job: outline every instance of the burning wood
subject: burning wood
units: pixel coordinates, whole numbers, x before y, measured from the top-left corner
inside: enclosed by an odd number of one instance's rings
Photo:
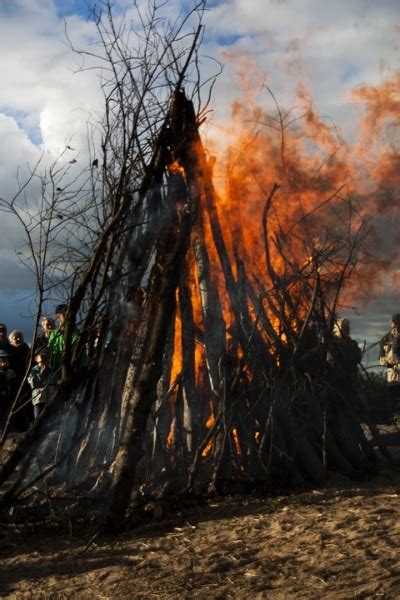
[[[144,247],[130,250],[128,241],[122,245],[119,268],[127,270],[129,283],[123,289],[125,305],[124,324],[113,315],[118,291],[113,289],[106,312],[108,323],[94,367],[82,382],[65,384],[47,412],[55,417],[62,402],[68,401],[77,413],[71,437],[59,432],[57,453],[43,454],[44,414],[25,439],[23,449],[29,449],[22,472],[31,481],[34,456],[41,451],[47,486],[56,485],[61,473],[57,457],[66,456],[69,468],[67,485],[70,493],[85,486],[98,501],[109,529],[121,529],[132,498],[172,492],[222,490],[234,482],[292,485],[326,482],[332,471],[348,472],[362,468],[375,456],[362,430],[354,398],[336,387],[326,358],[342,289],[357,260],[358,246],[363,227],[358,220],[353,226],[351,201],[340,200],[340,211],[347,205],[349,217],[346,236],[328,237],[316,236],[315,212],[335,198],[335,194],[299,214],[288,206],[287,223],[280,222],[279,205],[284,201],[277,183],[258,185],[258,229],[251,239],[248,215],[231,227],[232,213],[225,215],[213,184],[211,168],[198,132],[198,123],[192,103],[177,89],[158,142],[142,204],[157,211],[159,222],[143,227],[135,237]],[[19,477],[3,499],[3,508],[10,504],[24,486]],[[16,454],[1,468],[4,482],[15,472]]]

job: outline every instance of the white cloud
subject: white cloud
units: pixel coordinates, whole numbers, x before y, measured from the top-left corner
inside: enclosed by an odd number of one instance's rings
[[[385,72],[399,67],[396,46],[399,42],[395,29],[400,17],[398,0],[338,0],[331,2],[319,0],[229,0],[210,2],[205,18],[207,27],[203,52],[219,59],[223,52],[231,52],[235,59],[226,65],[224,74],[218,79],[213,104],[219,117],[229,118],[228,104],[241,92],[235,83],[235,71],[241,59],[247,55],[256,57],[260,75],[254,70],[254,83],[266,72],[269,84],[283,104],[292,105],[298,80],[304,81],[315,98],[318,110],[333,117],[341,127],[353,134],[355,126],[355,110],[349,99],[352,87],[365,83],[378,83]],[[63,15],[78,3],[50,0],[9,0],[0,3],[0,70],[2,77],[0,92],[0,196],[9,197],[15,188],[18,165],[34,164],[44,150],[46,161],[62,149],[72,136],[80,160],[85,160],[86,126],[91,111],[101,111],[102,98],[98,91],[98,76],[93,70],[76,74],[82,63],[66,44]],[[75,45],[85,47],[94,39],[95,29],[93,22],[78,14],[68,14],[68,30]],[[5,220],[0,217],[0,250],[15,240],[6,229]],[[191,4],[184,0],[168,4],[168,13],[173,19],[182,7]],[[125,9],[129,6],[127,0],[117,0],[116,4]],[[204,61],[204,77],[213,66]],[[2,270],[11,266],[2,262]]]
[[[214,49],[219,50],[215,40],[224,36],[236,37],[230,49],[224,40],[224,51],[229,49],[236,53],[237,60],[247,52],[257,58],[257,64],[268,76],[268,82],[279,98],[289,104],[294,101],[293,92],[298,80],[303,80],[313,95],[320,110],[334,118],[343,116],[342,106],[352,88],[363,83],[377,84],[382,76],[382,68],[386,63],[386,70],[399,68],[399,60],[395,48],[398,35],[396,28],[400,14],[400,6],[398,2],[387,0],[378,3],[367,0],[341,0],[332,3],[316,0],[278,2],[270,0],[234,0],[227,2],[219,2],[207,15],[208,34]],[[219,97],[226,95],[227,81],[232,78],[236,62],[226,68],[226,77],[222,77],[217,85]]]
[[[32,143],[25,132],[21,130],[14,118],[0,114],[0,138],[2,142],[0,145],[0,195],[8,199],[13,196],[17,188],[17,173],[23,182],[28,174],[27,164],[35,164],[40,157],[41,153],[40,149]]]
[[[81,130],[87,118],[82,112],[78,119],[76,111],[80,108],[89,111],[98,106],[97,84],[95,74],[91,72],[75,74],[82,61],[71,51],[66,42],[63,20],[57,17],[53,4],[50,0],[38,0],[30,3],[15,3],[14,10],[8,10],[0,5],[0,70],[2,74],[2,85],[0,89],[0,110],[10,115],[21,114],[25,117],[20,121],[27,129],[28,135],[37,128],[42,135],[44,143],[47,149],[49,144],[62,146],[67,135],[62,133],[63,128],[68,130],[70,134]],[[94,32],[94,25],[74,17],[71,21],[74,42],[86,46]],[[53,132],[49,128],[40,129],[43,124],[47,125],[50,119]],[[55,138],[54,130],[60,130],[60,137]]]

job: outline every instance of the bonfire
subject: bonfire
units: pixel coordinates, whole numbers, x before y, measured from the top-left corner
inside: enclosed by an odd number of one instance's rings
[[[375,233],[357,190],[354,164],[333,131],[309,108],[302,116],[303,125],[277,105],[273,118],[263,111],[236,106],[236,116],[252,125],[238,138],[226,161],[209,153],[200,136],[201,117],[184,90],[184,76],[202,28],[195,32],[193,46],[166,103],[167,109],[138,180],[130,147],[117,180],[106,179],[111,209],[101,233],[73,285],[65,330],[66,347],[61,378],[51,402],[4,458],[0,470],[0,482],[3,487],[0,508],[7,519],[91,519],[114,531],[122,528],[140,507],[153,500],[257,489],[264,492],[326,483],[335,472],[348,475],[368,470],[377,457],[369,439],[378,432],[350,378],[333,376],[328,357],[335,323],[357,289],[381,263],[365,250]],[[75,345],[72,338],[79,318],[80,335]],[[386,178],[391,163],[386,161]]]

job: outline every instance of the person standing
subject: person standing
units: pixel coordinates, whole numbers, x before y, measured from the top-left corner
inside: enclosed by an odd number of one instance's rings
[[[55,320],[51,317],[46,315],[42,317],[40,324],[41,326],[41,335],[37,337],[35,342],[34,349],[34,355],[43,348],[47,348],[49,336],[51,331],[55,330]]]
[[[48,364],[48,354],[47,350],[43,348],[35,354],[34,358],[35,364],[32,368],[28,377],[28,381],[32,389],[32,399],[34,418],[36,419],[50,398],[51,388],[52,383],[54,383],[54,374]]]
[[[60,304],[56,306],[55,312],[58,323],[58,328],[54,330],[50,331],[48,338],[49,363],[51,369],[59,375],[63,356],[65,348],[65,341],[64,332],[66,319],[68,311],[68,305],[64,304]],[[77,340],[77,336],[74,332],[72,336],[72,344],[75,344]]]
[[[10,357],[12,353],[12,347],[9,341],[7,333],[7,327],[4,323],[0,323],[0,350],[2,350],[6,352]]]
[[[19,381],[22,381],[26,373],[29,362],[30,354],[30,346],[25,342],[22,331],[17,330],[13,330],[9,336],[9,341],[12,348],[11,361],[11,366],[13,370],[14,370]]]
[[[15,372],[10,368],[9,355],[4,349],[0,349],[0,435],[2,432],[6,424],[12,401],[12,393],[13,383],[15,379]]]
[[[12,348],[12,352],[10,356],[10,367],[15,373],[15,379],[12,402],[16,401],[13,411],[12,426],[19,432],[24,431],[29,425],[32,419],[32,413],[30,401],[30,387],[27,381],[27,376],[30,368],[31,352],[30,347],[24,340],[23,333],[19,330],[13,330],[9,336],[9,341]]]
[[[350,385],[352,387],[358,372],[358,367],[361,361],[362,353],[357,343],[350,335],[350,320],[346,318],[341,318],[335,323],[333,331],[333,338],[328,347],[328,362],[333,369],[337,378],[344,384]]]
[[[388,333],[381,338],[379,345],[380,349],[379,356],[379,363],[386,368],[386,377],[387,387],[390,395],[392,411],[400,406],[400,313],[396,313],[391,316],[390,323],[390,329]]]

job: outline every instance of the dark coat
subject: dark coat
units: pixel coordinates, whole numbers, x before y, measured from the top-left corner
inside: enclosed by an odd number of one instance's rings
[[[33,357],[40,351],[44,349],[47,349],[48,345],[48,338],[43,335],[41,335],[36,338],[34,346]]]
[[[11,406],[12,400],[12,395],[13,383],[15,379],[15,373],[11,369],[8,368],[4,369],[0,369],[0,433],[5,425],[6,419]]]
[[[11,422],[11,429],[21,432],[26,430],[33,417],[32,410],[32,406],[30,402],[31,392],[30,387],[26,379],[18,396],[17,402],[14,408],[13,416]],[[30,368],[30,346],[26,343],[16,347],[12,347],[12,352],[10,358],[10,367],[15,373],[15,378],[13,382],[11,391],[12,401],[14,401],[26,374],[28,366]]]
[[[17,379],[21,382],[26,373],[27,369],[29,365],[30,352],[30,348],[28,344],[24,342],[24,343],[17,347],[13,347],[10,356],[10,368],[13,369],[16,375]]]
[[[343,337],[337,337],[335,336],[329,345],[328,360],[336,375],[340,378],[351,378],[357,374],[359,365],[362,357],[362,353],[356,341],[349,336]]]

